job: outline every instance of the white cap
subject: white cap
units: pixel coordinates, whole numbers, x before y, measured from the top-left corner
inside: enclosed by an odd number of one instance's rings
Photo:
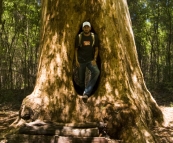
[[[83,27],[87,25],[87,26],[91,27],[91,24],[90,23],[86,21],[86,22],[83,23]]]

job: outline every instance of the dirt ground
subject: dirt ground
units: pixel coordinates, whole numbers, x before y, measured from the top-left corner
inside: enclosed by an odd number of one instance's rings
[[[173,93],[166,93],[158,91],[151,91],[152,94],[158,104],[164,115],[164,117],[165,121],[164,126],[155,128],[153,129],[153,133],[155,134],[158,139],[158,143],[173,143]],[[18,112],[22,101],[26,94],[27,95],[32,91],[30,90],[27,91],[20,91],[8,92],[4,91],[0,93],[0,133],[4,132],[9,126],[16,118],[18,116]]]
[[[153,129],[154,134],[159,138],[158,143],[173,143],[173,93],[169,92],[167,92],[156,90],[158,91],[151,91],[152,96],[154,97],[157,103],[162,111],[162,112],[164,116],[164,121],[165,121],[163,126],[162,127],[158,127]]]

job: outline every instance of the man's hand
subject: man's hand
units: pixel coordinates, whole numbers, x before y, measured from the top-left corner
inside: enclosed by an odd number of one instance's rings
[[[80,63],[76,60],[76,66],[79,67],[80,67]]]
[[[91,62],[94,67],[96,64],[96,60],[92,60]]]

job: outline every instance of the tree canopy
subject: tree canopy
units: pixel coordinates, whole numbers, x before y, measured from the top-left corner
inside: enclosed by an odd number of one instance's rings
[[[159,0],[161,1],[155,0],[139,0],[141,1],[133,0],[128,0],[129,8],[131,14],[131,18],[135,37],[136,44],[138,52],[139,61],[147,84],[150,89],[159,88],[163,88],[170,91],[172,90],[172,86],[173,82],[172,80],[173,70],[172,45],[173,47],[172,35],[173,37],[172,33],[173,21],[172,22],[173,12],[172,8],[173,6],[173,2],[170,0],[164,1],[166,0]]]
[[[20,89],[24,88],[33,87],[35,80],[35,75],[37,71],[37,65],[39,37],[40,21],[40,7],[39,3],[35,1],[31,1],[21,0],[22,1],[14,0],[8,0],[4,1],[2,0],[2,5],[0,21],[0,73],[1,77],[0,84],[0,90],[7,89]]]

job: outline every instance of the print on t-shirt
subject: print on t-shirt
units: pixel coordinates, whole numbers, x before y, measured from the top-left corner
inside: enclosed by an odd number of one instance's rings
[[[84,41],[84,46],[86,46],[90,45],[90,41]]]

